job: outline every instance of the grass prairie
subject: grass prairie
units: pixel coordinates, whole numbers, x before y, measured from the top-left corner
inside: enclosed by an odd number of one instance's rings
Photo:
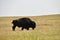
[[[28,31],[24,29],[22,32],[21,28],[16,27],[16,30],[14,31],[12,31],[12,22],[11,24],[12,20],[20,18],[22,18],[22,16],[18,16],[10,17],[0,17],[0,40],[60,40],[60,13],[59,15],[55,15],[41,16],[31,16],[27,18],[31,18],[29,19],[34,20],[36,23],[36,28],[33,30],[30,28]]]

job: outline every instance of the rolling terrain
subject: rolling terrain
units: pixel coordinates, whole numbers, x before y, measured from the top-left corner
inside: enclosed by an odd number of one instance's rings
[[[21,28],[16,27],[16,30],[14,31],[12,31],[12,22],[11,24],[12,20],[20,18],[24,18],[21,16],[19,16],[15,17],[17,16],[11,17],[0,17],[0,40],[60,40],[60,14],[58,15],[53,15],[39,16],[31,16],[27,17],[30,18],[30,19],[35,21],[36,23],[36,27],[33,31],[31,28],[29,30],[25,30],[25,28],[22,32]]]

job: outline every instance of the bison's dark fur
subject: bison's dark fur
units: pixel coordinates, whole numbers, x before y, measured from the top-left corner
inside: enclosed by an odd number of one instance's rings
[[[21,19],[13,20],[12,23],[13,25],[12,30],[14,31],[16,27],[16,26],[21,27],[23,28],[21,30],[25,29],[29,30],[30,27],[31,29],[32,27],[33,31],[36,26],[36,23],[30,19],[28,18],[19,18]]]

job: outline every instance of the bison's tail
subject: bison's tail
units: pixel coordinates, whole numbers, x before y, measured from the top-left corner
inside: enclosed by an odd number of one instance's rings
[[[12,23],[13,25],[17,25],[17,20],[13,20]]]

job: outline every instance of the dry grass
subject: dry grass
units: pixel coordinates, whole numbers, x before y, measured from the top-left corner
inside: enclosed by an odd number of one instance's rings
[[[36,26],[35,30],[32,30],[31,27],[29,31],[25,30],[22,31],[22,30],[17,27],[16,30],[17,31],[12,31],[11,27],[12,29],[12,26],[11,21],[15,19],[21,18],[23,17],[0,17],[0,40],[60,40],[60,15],[53,15],[49,16],[40,16],[28,17],[30,18],[36,22]]]

